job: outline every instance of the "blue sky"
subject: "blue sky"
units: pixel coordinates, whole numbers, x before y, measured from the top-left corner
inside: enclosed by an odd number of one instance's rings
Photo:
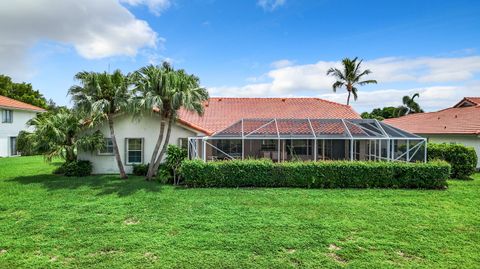
[[[429,111],[452,105],[463,96],[480,96],[480,41],[480,1],[329,1],[255,0],[220,1],[208,0],[105,0],[100,4],[93,0],[65,2],[52,8],[53,0],[39,0],[36,5],[26,0],[21,0],[12,4],[0,3],[0,28],[0,34],[5,37],[0,43],[0,56],[6,60],[0,66],[0,72],[31,83],[47,97],[60,104],[70,104],[65,92],[74,84],[73,77],[76,72],[84,70],[100,71],[118,69],[129,72],[149,63],[159,63],[163,60],[171,61],[175,67],[184,69],[199,76],[203,85],[209,89],[212,96],[315,96],[345,103],[344,91],[333,94],[330,87],[332,80],[325,76],[325,71],[344,57],[359,57],[365,60],[364,65],[373,71],[371,78],[378,80],[379,84],[361,88],[358,101],[352,105],[359,112],[386,105],[399,105],[402,95],[420,92],[420,103]]]

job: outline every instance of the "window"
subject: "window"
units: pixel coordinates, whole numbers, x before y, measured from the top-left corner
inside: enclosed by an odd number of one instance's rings
[[[13,156],[18,155],[17,148],[17,138],[15,137],[10,137],[10,155]]]
[[[127,138],[126,141],[126,163],[129,164],[136,164],[143,163],[143,138]]]
[[[98,154],[101,155],[113,155],[114,153],[113,147],[113,143],[111,138],[104,138],[105,143],[105,147],[100,150],[99,150]]]
[[[12,123],[13,121],[13,111],[11,110],[2,110],[2,123]]]
[[[273,151],[277,150],[277,143],[279,143],[275,140],[262,140],[261,149],[259,150],[264,151]]]
[[[301,140],[295,139],[297,140],[291,140],[291,145],[286,147],[290,148],[289,149],[289,154],[294,155],[308,155],[310,154],[309,145],[309,140]]]
[[[179,138],[178,141],[178,146],[184,149],[188,149],[188,138]]]

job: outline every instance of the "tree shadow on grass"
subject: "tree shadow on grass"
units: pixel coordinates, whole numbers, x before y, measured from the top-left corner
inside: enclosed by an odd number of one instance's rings
[[[161,189],[161,185],[156,182],[147,181],[142,177],[136,177],[132,176],[127,179],[121,179],[114,175],[100,175],[85,177],[67,177],[59,175],[47,174],[39,174],[41,175],[26,176],[22,176],[10,179],[7,181],[14,182],[26,185],[31,184],[40,184],[49,191],[64,190],[68,189],[73,190],[81,188],[89,188],[93,190],[96,195],[105,195],[116,194],[119,196],[126,196],[131,195],[139,191],[152,192],[159,192]]]

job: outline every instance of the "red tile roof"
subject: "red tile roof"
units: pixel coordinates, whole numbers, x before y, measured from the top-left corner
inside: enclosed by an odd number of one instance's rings
[[[199,116],[194,113],[183,110],[179,112],[179,122],[187,126],[205,133],[209,135],[220,130],[224,129],[242,119],[253,118],[261,119],[282,118],[294,119],[317,118],[336,118],[357,119],[361,117],[349,106],[317,98],[226,98],[223,97],[219,98],[211,98],[206,102],[204,116]]]
[[[396,127],[412,133],[423,134],[480,134],[480,97],[475,97],[471,98],[465,98],[455,106],[461,104],[464,100],[468,100],[473,103],[478,102],[476,105],[468,106],[447,108],[436,112],[412,114],[398,118],[388,119],[384,120],[385,123],[392,125]]]
[[[0,95],[0,107],[5,108],[13,109],[26,110],[41,112],[47,111],[45,109],[35,106],[26,103]]]

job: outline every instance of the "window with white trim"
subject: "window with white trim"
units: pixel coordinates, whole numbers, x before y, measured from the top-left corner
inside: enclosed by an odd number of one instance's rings
[[[10,154],[11,156],[15,156],[18,155],[17,146],[17,137],[10,137]]]
[[[126,164],[138,164],[143,163],[143,138],[127,138],[126,141]]]
[[[178,141],[178,146],[184,149],[188,149],[188,138],[179,138]]]
[[[2,123],[12,123],[13,121],[13,110],[2,110]]]
[[[104,138],[105,146],[101,149],[99,150],[98,154],[101,155],[113,155],[114,153],[113,147],[113,143],[112,138]]]

